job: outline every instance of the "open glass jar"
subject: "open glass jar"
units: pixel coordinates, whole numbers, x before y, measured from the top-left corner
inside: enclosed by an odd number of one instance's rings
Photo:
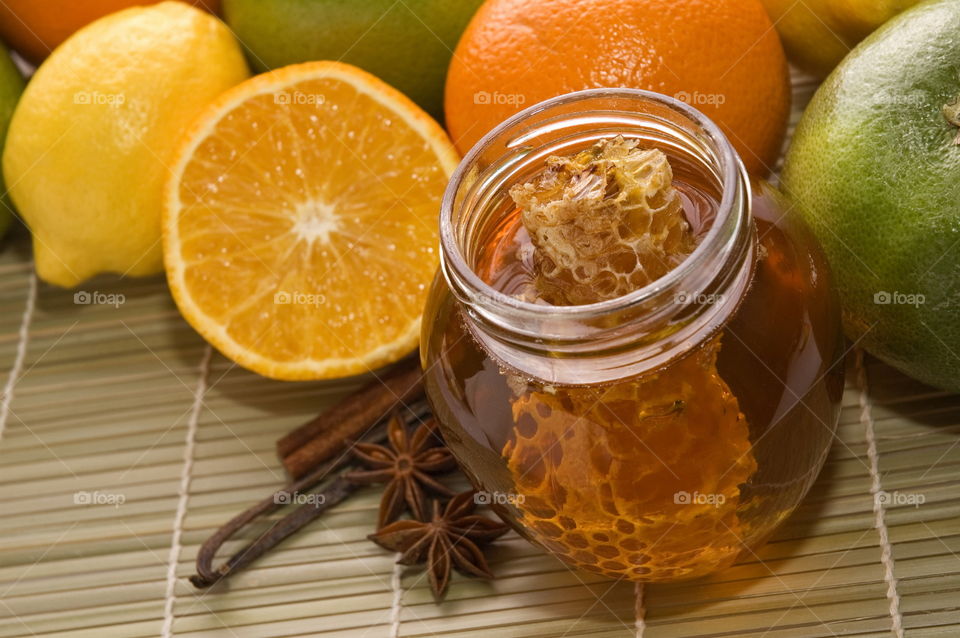
[[[482,497],[528,538],[582,569],[642,582],[696,578],[731,564],[740,553],[762,542],[796,508],[822,466],[836,427],[842,389],[841,336],[838,310],[825,260],[813,238],[797,219],[783,213],[776,192],[766,185],[752,186],[734,150],[715,124],[682,102],[646,91],[602,89],[569,94],[529,108],[490,133],[468,154],[452,178],[441,208],[441,271],[433,285],[425,314],[421,352],[428,396],[446,440]],[[689,227],[697,238],[696,248],[664,276],[623,296],[583,305],[553,305],[518,297],[509,290],[525,247],[517,208],[508,191],[542,172],[548,156],[569,156],[616,135],[666,153]]]

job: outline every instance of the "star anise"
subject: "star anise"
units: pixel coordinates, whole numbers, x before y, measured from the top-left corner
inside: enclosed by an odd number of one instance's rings
[[[404,565],[412,565],[426,561],[431,588],[438,599],[445,594],[453,566],[465,574],[488,578],[493,578],[483,553],[479,546],[492,541],[507,532],[509,528],[503,523],[473,513],[476,507],[474,490],[454,496],[442,510],[440,503],[434,499],[431,520],[399,520],[367,537],[382,547],[402,554],[397,561]]]
[[[355,484],[366,485],[377,483],[387,483],[380,502],[377,529],[394,521],[407,509],[412,515],[421,520],[427,516],[425,490],[441,496],[452,496],[453,492],[433,478],[431,474],[448,472],[456,468],[456,462],[449,449],[440,444],[436,431],[436,422],[432,418],[418,427],[411,437],[398,413],[394,413],[388,425],[389,446],[366,443],[357,443],[352,452],[366,469],[346,473],[345,478]]]

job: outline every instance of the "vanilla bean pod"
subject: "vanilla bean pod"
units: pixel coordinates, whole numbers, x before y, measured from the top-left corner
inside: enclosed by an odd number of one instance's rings
[[[282,488],[236,516],[220,528],[203,543],[197,555],[196,564],[197,573],[188,579],[198,588],[206,588],[245,567],[331,508],[345,499],[361,486],[342,478],[345,470],[354,466],[357,460],[348,451],[351,446],[348,441],[341,441],[339,448],[340,454],[314,467],[308,474]],[[273,512],[290,503],[296,494],[301,494],[325,482],[326,486],[312,499],[272,525],[267,531],[232,555],[217,567],[212,566],[216,553],[231,538],[256,520]],[[362,437],[361,441],[365,443],[379,443],[385,440],[387,435],[387,421],[380,421]],[[422,420],[430,411],[425,402],[421,401],[408,408],[414,420]]]

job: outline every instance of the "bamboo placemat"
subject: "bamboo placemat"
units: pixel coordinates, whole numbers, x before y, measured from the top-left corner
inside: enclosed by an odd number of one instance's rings
[[[798,638],[834,636],[931,638],[960,636],[960,398],[927,388],[856,352],[851,354],[838,436],[820,479],[800,509],[757,555],[706,581],[641,589],[572,570],[512,534],[498,543],[490,563],[498,578],[489,584],[455,575],[447,601],[436,605],[420,572],[396,566],[393,557],[364,539],[375,521],[376,493],[355,496],[241,574],[207,591],[197,593],[187,581],[200,543],[219,525],[281,484],[284,478],[274,452],[274,440],[359,382],[286,384],[263,379],[235,367],[208,347],[179,317],[161,278],[122,281],[105,277],[82,286],[88,300],[37,282],[32,273],[28,238],[21,228],[0,249],[0,527],[0,636],[116,636],[247,637],[274,636],[611,637],[676,638],[687,637]],[[815,85],[801,78],[794,83],[797,105],[804,105]]]

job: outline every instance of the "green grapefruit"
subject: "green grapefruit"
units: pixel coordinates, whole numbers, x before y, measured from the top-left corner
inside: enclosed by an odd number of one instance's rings
[[[6,136],[7,130],[16,105],[24,89],[24,81],[5,47],[0,43],[0,154],[1,156]],[[7,189],[0,171],[0,237],[4,234],[8,227],[12,218],[12,205],[7,194]]]
[[[819,89],[798,126],[782,174],[783,186],[794,206],[814,228],[830,260],[839,289],[847,335],[872,354],[930,385],[960,391],[960,146],[957,139],[960,117],[952,117],[952,106],[960,95],[960,1],[934,0],[914,7],[886,24],[856,47]]]
[[[222,10],[225,19],[247,49],[251,64],[261,72],[295,63],[318,60],[334,60],[349,63],[364,69],[400,90],[437,119],[441,119],[444,84],[452,53],[460,37],[482,0],[408,0],[402,3],[391,0],[224,0]]]

